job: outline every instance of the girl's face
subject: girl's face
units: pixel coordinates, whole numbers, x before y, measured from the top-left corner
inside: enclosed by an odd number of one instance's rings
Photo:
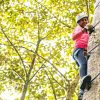
[[[83,28],[85,27],[88,22],[88,18],[86,17],[85,17],[81,19],[78,24]]]

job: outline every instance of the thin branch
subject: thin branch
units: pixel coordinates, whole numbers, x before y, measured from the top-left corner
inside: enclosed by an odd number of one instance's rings
[[[62,88],[66,90],[68,88],[63,87],[53,76],[51,72],[47,69],[49,72],[51,76],[57,84],[59,84]],[[47,66],[45,65],[44,65],[45,67]]]
[[[38,72],[39,72],[43,67],[44,69],[43,64],[33,75],[29,80],[29,82],[33,79]]]
[[[35,61],[36,55],[38,51],[39,45],[41,41],[39,28],[39,9],[38,10],[37,14],[38,12],[37,17],[38,15],[38,26],[37,24],[38,32],[38,39],[35,52],[33,56],[34,57],[31,64],[31,67],[33,67]]]
[[[18,73],[13,69],[11,70],[20,78],[25,82],[24,78]]]
[[[52,65],[54,69],[58,71],[61,76],[63,76],[63,78],[67,81],[68,81],[64,75],[55,67],[53,63],[50,62],[50,61],[43,57],[38,54],[37,55],[47,62]]]
[[[24,68],[24,70],[27,77],[27,72],[22,58],[18,51],[12,42],[11,42],[6,34],[3,29],[1,25],[1,30],[4,35],[8,41],[11,45],[18,55],[21,61]]]
[[[46,74],[50,82],[53,92],[55,100],[57,100],[56,93],[52,82],[47,72],[45,71]]]
[[[35,52],[34,52],[32,61],[30,67],[28,74],[28,76],[29,74],[28,79],[32,71],[35,61],[38,51],[40,43],[42,39],[40,38],[40,34],[39,21],[39,10],[39,8],[37,13],[38,13],[37,15],[38,19],[38,24],[37,27],[38,31],[37,35],[38,33],[38,38],[36,48]]]

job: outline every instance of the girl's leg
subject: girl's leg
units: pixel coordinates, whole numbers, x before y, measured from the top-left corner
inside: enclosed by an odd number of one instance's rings
[[[84,55],[84,49],[80,49],[77,53],[75,57],[74,55],[74,57],[77,62],[79,66],[79,74],[81,78],[82,78],[87,75],[87,60]],[[81,89],[80,87],[79,97],[77,98],[82,98],[83,94],[84,94],[84,89]]]
[[[85,56],[84,55],[84,50],[82,49],[80,49],[77,55],[77,57],[75,57],[75,60],[78,62],[79,66],[79,72],[81,79],[82,77],[87,75],[87,60]]]

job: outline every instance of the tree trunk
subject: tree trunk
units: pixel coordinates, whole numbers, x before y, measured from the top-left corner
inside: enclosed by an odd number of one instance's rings
[[[27,81],[23,88],[22,95],[20,99],[20,100],[24,100],[25,98],[25,97],[27,90],[28,86],[28,82]]]
[[[92,77],[92,80],[100,71],[100,45],[99,46],[95,48],[91,54],[91,55],[88,61],[88,75],[89,73]],[[91,89],[88,91],[86,91],[83,97],[83,100],[100,100],[100,75],[93,81]],[[92,33],[92,34],[89,41],[89,46],[88,50],[90,50],[95,46],[98,44],[100,44],[100,23],[95,27],[95,33]],[[97,25],[95,24],[98,23],[100,20],[100,0],[96,0],[95,3],[95,8],[93,21],[93,25]]]

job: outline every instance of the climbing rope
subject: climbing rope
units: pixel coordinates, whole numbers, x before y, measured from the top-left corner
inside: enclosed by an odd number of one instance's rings
[[[100,75],[100,71],[91,81],[91,83]]]
[[[95,7],[95,9],[99,6],[100,2],[98,2],[98,3]]]
[[[91,81],[91,83],[100,75],[100,71]],[[91,51],[93,50],[100,45],[99,43],[98,45],[94,47]]]
[[[98,44],[94,47],[89,51],[88,50],[88,54],[91,54],[92,51],[97,48],[100,44]]]
[[[89,51],[88,54],[91,54],[93,50],[95,50],[100,44],[100,43],[98,44]],[[90,82],[90,84],[100,75],[100,71]],[[95,28],[100,22],[99,20],[93,27],[95,31]],[[89,56],[90,58],[90,55]]]
[[[100,19],[93,27],[94,28],[100,23]]]
[[[86,53],[90,55],[93,50],[97,48],[100,44],[98,44],[89,51]],[[91,33],[95,31],[95,27],[100,23],[100,19],[93,27],[92,31],[91,32]]]
[[[97,44],[96,46],[91,49],[88,53],[89,54],[91,54],[92,51],[97,48],[100,44]],[[91,83],[100,75],[100,71],[91,81]]]
[[[92,28],[92,29],[91,33],[95,31],[95,27],[100,23],[100,19]],[[91,54],[92,51],[97,48],[100,44],[97,44],[96,46],[91,49],[88,53],[89,54]]]

